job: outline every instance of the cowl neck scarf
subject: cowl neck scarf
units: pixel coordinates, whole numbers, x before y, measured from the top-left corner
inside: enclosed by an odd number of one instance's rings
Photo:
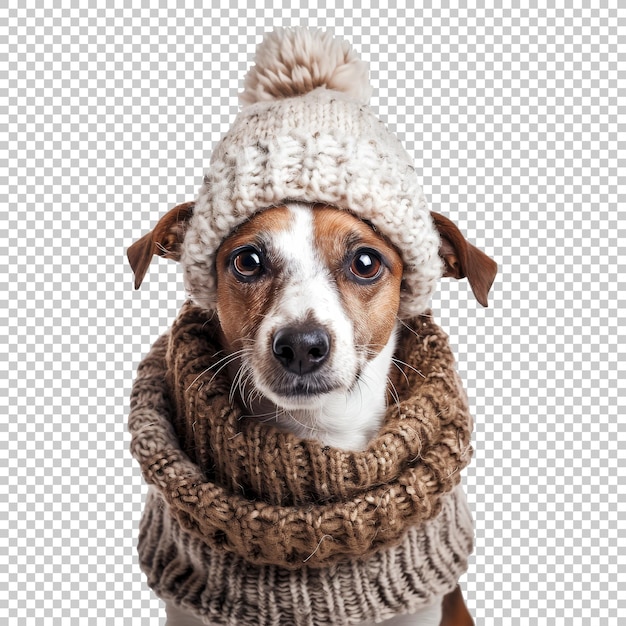
[[[218,318],[186,302],[170,331],[160,338],[139,366],[131,397],[129,428],[132,436],[131,451],[140,464],[145,480],[154,487],[180,526],[213,549],[230,552],[255,565],[275,565],[289,569],[325,567],[347,558],[363,558],[397,543],[407,530],[435,517],[441,509],[441,498],[460,482],[460,471],[469,463],[472,453],[470,439],[473,422],[445,333],[425,314],[402,324],[396,351],[395,399],[389,403],[381,430],[364,451],[355,452],[332,448],[278,430],[266,422],[245,416],[245,411],[230,399],[231,380],[217,364],[224,356],[219,340]]]

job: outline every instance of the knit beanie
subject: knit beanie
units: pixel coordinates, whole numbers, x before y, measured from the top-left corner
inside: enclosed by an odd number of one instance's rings
[[[216,309],[215,257],[219,245],[236,227],[260,211],[292,201],[324,204],[348,211],[371,224],[394,244],[403,259],[404,271],[399,315],[403,318],[415,316],[426,310],[443,268],[438,254],[439,236],[434,226],[412,161],[398,140],[367,106],[371,92],[367,64],[361,60],[347,42],[332,38],[331,33],[302,28],[276,29],[267,35],[257,50],[254,67],[248,72],[240,99],[242,108],[230,129],[215,148],[186,233],[182,253],[186,289],[195,304],[209,310]]]

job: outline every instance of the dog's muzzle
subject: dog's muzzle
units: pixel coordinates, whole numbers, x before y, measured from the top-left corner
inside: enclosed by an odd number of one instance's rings
[[[321,326],[303,325],[299,326],[290,326],[279,329],[273,337],[272,346],[273,355],[288,372],[299,375],[304,375],[312,373],[319,369],[329,357],[331,348],[331,339],[329,333]]]

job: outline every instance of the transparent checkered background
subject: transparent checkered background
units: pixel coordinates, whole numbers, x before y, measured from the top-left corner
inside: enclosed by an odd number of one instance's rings
[[[529,10],[357,8],[347,1],[335,9],[300,7],[297,0],[280,5],[251,3],[240,7],[168,8],[77,8],[78,2],[0,3],[0,343],[0,588],[0,624],[159,624],[164,618],[161,602],[147,589],[134,550],[145,487],[129,452],[126,419],[130,386],[139,359],[171,322],[185,296],[175,263],[155,261],[141,290],[135,293],[124,250],[174,204],[194,198],[214,144],[234,118],[242,77],[264,32],[277,25],[307,24],[327,28],[349,39],[370,64],[374,107],[414,154],[431,207],[450,217],[501,266],[487,310],[474,302],[466,282],[444,282],[432,305],[443,327],[449,332],[476,418],[475,457],[464,478],[476,523],[476,550],[462,584],[478,624],[626,624],[626,428],[624,424],[626,172],[625,133],[626,9]]]

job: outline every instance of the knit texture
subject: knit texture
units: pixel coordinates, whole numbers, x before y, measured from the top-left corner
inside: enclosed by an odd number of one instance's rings
[[[396,356],[407,364],[394,382],[400,402],[391,402],[381,431],[364,452],[347,452],[297,438],[252,418],[244,418],[240,409],[229,401],[230,380],[210,367],[222,358],[216,320],[188,302],[168,333],[159,338],[140,365],[132,393],[129,427],[132,436],[131,449],[151,487],[140,528],[139,559],[150,585],[159,596],[213,623],[233,626],[293,624],[299,626],[355,624],[366,619],[384,620],[398,614],[415,612],[452,590],[467,567],[473,536],[472,520],[460,484],[460,471],[470,461],[472,420],[445,335],[427,314],[411,321],[400,336]]]
[[[259,102],[297,96],[321,87],[348,94],[354,101],[367,104],[371,94],[371,88],[368,77],[368,66],[358,56],[347,41],[333,38],[331,33],[313,29],[293,28],[277,29],[265,38],[256,51],[255,59],[256,63],[245,76],[245,89],[239,96],[242,107]]]
[[[346,557],[365,557],[399,540],[409,527],[433,518],[441,510],[441,496],[460,482],[460,471],[470,462],[472,421],[445,334],[427,317],[420,317],[400,335],[400,359],[408,364],[395,386],[401,402],[389,405],[382,430],[364,452],[338,450],[277,430],[260,420],[245,418],[241,408],[229,399],[230,379],[214,367],[223,356],[219,342],[219,324],[199,308],[186,303],[167,338],[162,338],[140,366],[132,393],[129,425],[132,435],[131,452],[140,463],[145,480],[157,488],[180,525],[214,548],[230,551],[252,563],[297,568],[306,562],[309,567],[325,567]],[[165,359],[161,352],[167,341]]]
[[[186,289],[195,303],[209,311],[216,308],[215,254],[222,241],[243,222],[259,211],[291,201],[325,204],[349,211],[370,222],[394,244],[402,256],[404,269],[399,316],[409,318],[424,312],[442,274],[442,265],[438,254],[439,236],[434,226],[412,161],[398,140],[366,104],[371,90],[367,77],[367,66],[346,43],[319,31],[303,29],[280,29],[266,36],[257,53],[256,64],[246,78],[242,101],[245,106],[213,152],[184,240],[182,255]]]
[[[200,539],[182,529],[154,487],[150,489],[140,527],[138,547],[140,564],[153,591],[166,602],[174,604],[213,625],[236,626],[343,626],[371,620],[379,622],[398,615],[415,613],[454,589],[460,576],[466,571],[473,543],[472,519],[461,485],[442,497],[442,510],[436,517],[420,526],[410,528],[399,544],[383,550],[367,559],[344,559],[326,568],[310,568],[306,566],[293,570],[271,565],[256,566],[229,552],[213,549]]]

